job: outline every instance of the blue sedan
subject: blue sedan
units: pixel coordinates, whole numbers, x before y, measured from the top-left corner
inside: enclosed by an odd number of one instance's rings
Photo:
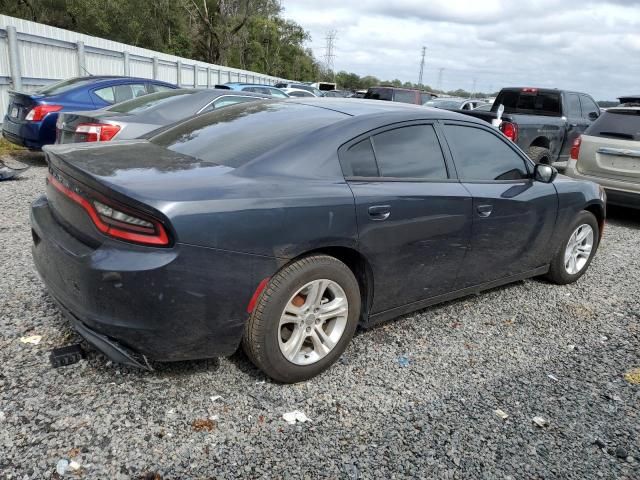
[[[390,102],[326,98],[242,103],[192,117],[146,138],[109,144],[68,144],[45,148],[50,168],[46,193],[32,205],[33,255],[36,267],[51,293],[80,334],[116,361],[146,366],[146,359],[169,361],[230,355],[242,344],[253,363],[279,382],[299,382],[321,373],[341,356],[358,325],[366,326],[442,302],[538,275],[560,285],[575,282],[586,272],[598,246],[605,220],[605,194],[596,184],[560,177],[552,166],[533,163],[514,143],[485,122],[453,112]]]
[[[58,112],[84,110],[93,110],[151,93],[177,88],[177,86],[161,81],[130,77],[98,76],[90,76],[69,79],[45,87],[34,92],[9,91],[9,106],[3,122],[3,136],[12,143],[39,151],[44,145],[55,143],[56,125]]]

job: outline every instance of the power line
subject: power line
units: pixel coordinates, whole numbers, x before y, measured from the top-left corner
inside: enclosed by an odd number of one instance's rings
[[[425,61],[426,50],[426,46],[422,46],[421,56],[420,71],[419,73],[418,84],[421,88],[422,86],[423,77]]]
[[[443,74],[445,69],[445,68],[440,67],[439,70],[437,82],[437,90],[441,91],[442,89]]]
[[[326,42],[324,59],[325,67],[327,72],[331,72],[335,81],[334,61],[335,57],[334,48],[334,44],[337,37],[337,30],[329,30],[327,33],[325,38]]]

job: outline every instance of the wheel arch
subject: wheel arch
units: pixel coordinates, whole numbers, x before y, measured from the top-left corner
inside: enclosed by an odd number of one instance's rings
[[[543,136],[538,136],[540,137],[535,138],[531,144],[530,144],[529,148],[534,147],[540,147],[548,149],[550,149],[550,141],[547,137]]]
[[[599,231],[599,242],[602,238],[605,225],[605,221],[606,215],[604,206],[600,204],[596,203],[591,203],[585,206],[584,210],[590,212],[595,216],[598,223]]]
[[[354,248],[342,246],[327,246],[304,252],[290,260],[287,265],[306,257],[314,255],[323,254],[331,256],[343,262],[353,273],[359,285],[361,298],[361,311],[359,323],[363,324],[367,322],[369,317],[371,306],[373,301],[374,285],[374,279],[372,267],[364,255]]]

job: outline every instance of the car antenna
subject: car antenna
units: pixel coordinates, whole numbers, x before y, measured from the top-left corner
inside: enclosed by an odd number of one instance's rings
[[[94,76],[81,64],[79,65],[82,70],[89,76]]]

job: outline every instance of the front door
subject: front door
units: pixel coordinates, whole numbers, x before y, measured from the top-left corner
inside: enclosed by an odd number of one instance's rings
[[[471,227],[471,195],[449,172],[452,167],[445,159],[439,136],[431,123],[412,123],[387,127],[358,138],[340,149],[340,157],[346,177],[354,195],[359,234],[359,249],[370,261],[374,276],[374,297],[371,313],[377,313],[441,294],[455,289],[455,280],[467,248]]]
[[[557,194],[553,185],[532,180],[532,164],[500,133],[478,125],[451,123],[444,126],[447,141],[450,147],[460,180],[473,199],[473,221],[470,248],[463,265],[458,283],[463,288],[481,284],[529,271],[546,264],[551,256],[549,242],[554,228],[557,212]]]

